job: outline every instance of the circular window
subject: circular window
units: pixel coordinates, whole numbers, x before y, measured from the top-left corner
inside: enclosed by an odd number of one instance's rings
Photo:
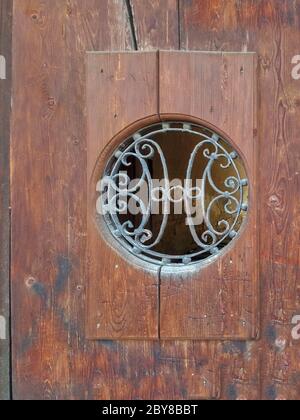
[[[248,183],[245,167],[237,151],[221,136],[207,127],[185,122],[168,122],[147,126],[125,140],[108,160],[105,170],[97,186],[99,197],[97,204],[98,220],[106,225],[111,235],[122,247],[140,259],[160,265],[187,265],[203,262],[216,256],[236,238],[246,218],[248,209]]]

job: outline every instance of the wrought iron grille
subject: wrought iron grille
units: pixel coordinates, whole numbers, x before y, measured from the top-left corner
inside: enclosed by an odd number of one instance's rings
[[[112,236],[124,248],[132,254],[145,261],[160,265],[188,265],[203,262],[216,256],[237,237],[248,212],[248,181],[241,157],[224,138],[206,127],[184,122],[164,122],[143,129],[123,142],[108,161],[104,174],[96,187],[99,194],[97,209],[100,221],[104,222]],[[185,151],[189,148],[187,161],[182,163],[185,168],[185,178],[180,186],[170,179],[170,160],[166,155],[162,141],[172,149],[172,136],[182,137],[182,146]],[[174,211],[177,205],[177,211],[181,204],[185,222],[180,218],[181,230],[187,230],[185,240],[187,247],[183,253],[170,252],[168,247],[173,240],[182,241],[181,237],[175,234],[169,242],[165,235],[173,229],[168,226],[171,222],[177,229]],[[175,150],[177,156],[182,154],[182,150]],[[177,172],[173,162],[172,172]]]

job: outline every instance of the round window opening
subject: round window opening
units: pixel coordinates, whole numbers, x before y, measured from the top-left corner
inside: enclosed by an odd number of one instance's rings
[[[121,249],[125,249],[138,258],[159,265],[187,265],[204,262],[220,254],[238,235],[245,221],[248,210],[249,187],[245,167],[239,154],[228,141],[219,134],[204,126],[185,122],[172,122],[168,121],[143,128],[120,144],[108,161],[103,175],[97,186],[99,197],[97,204],[98,220],[106,225],[110,233]]]

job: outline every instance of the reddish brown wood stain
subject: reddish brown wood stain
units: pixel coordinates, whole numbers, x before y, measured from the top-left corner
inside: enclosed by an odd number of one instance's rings
[[[256,174],[257,156],[257,140],[254,134],[257,126],[256,103],[256,54],[231,54],[172,52],[162,51],[158,53],[89,53],[87,61],[88,159],[88,187],[89,191],[88,212],[88,336],[93,339],[203,339],[256,339],[259,332],[258,281],[257,190]],[[130,125],[136,121],[143,126],[143,118],[158,120],[172,117],[167,112],[174,114],[173,118],[185,119],[192,115],[200,121],[207,121],[223,132],[229,134],[245,160],[251,189],[250,206],[246,231],[216,263],[183,271],[155,267],[141,262],[140,270],[128,261],[133,256],[123,252],[123,258],[107,244],[111,234],[104,230],[100,236],[96,221],[96,186],[103,172],[109,156],[130,131]],[[127,127],[125,136],[119,133],[122,127]]]
[[[291,321],[293,314],[299,312],[299,299],[296,291],[298,279],[299,255],[298,231],[299,227],[299,203],[297,199],[299,188],[297,169],[299,162],[297,155],[299,151],[299,110],[296,104],[299,93],[298,83],[291,78],[291,59],[297,53],[299,44],[299,1],[253,1],[247,0],[242,2],[232,1],[225,2],[217,1],[201,3],[196,1],[181,2],[182,48],[199,49],[256,51],[259,56],[258,82],[259,86],[259,129],[260,147],[259,184],[261,201],[260,210],[260,240],[262,253],[261,257],[260,272],[262,284],[261,307],[263,316],[262,325],[262,341],[251,349],[251,357],[240,361],[241,370],[249,370],[249,362],[259,367],[256,372],[250,368],[255,375],[242,382],[254,391],[258,383],[262,384],[261,398],[271,399],[299,398],[299,365],[296,361],[299,356],[299,344],[291,342]],[[232,391],[241,380],[235,373],[233,378],[227,377],[228,385]],[[204,24],[197,20],[196,15],[206,16]],[[240,391],[229,393],[237,397],[241,395]],[[278,350],[278,341],[285,344]]]
[[[91,342],[86,339],[85,320],[87,274],[84,262],[87,230],[86,209],[86,149],[85,70],[84,59],[86,50],[125,50],[134,49],[125,2],[105,0],[14,0],[13,103],[11,156],[12,210],[13,390],[15,399],[125,399],[145,398],[300,399],[300,343],[291,339],[291,319],[294,314],[300,313],[300,302],[298,290],[299,258],[299,139],[300,129],[299,106],[299,82],[291,78],[291,58],[299,52],[299,2],[291,0],[231,0],[131,1],[140,49],[165,48],[178,49],[178,39],[182,49],[237,51],[256,51],[259,57],[258,81],[259,85],[259,125],[260,159],[259,164],[261,261],[260,265],[262,326],[262,339],[258,342],[119,342]],[[157,25],[162,15],[170,17],[169,26]]]

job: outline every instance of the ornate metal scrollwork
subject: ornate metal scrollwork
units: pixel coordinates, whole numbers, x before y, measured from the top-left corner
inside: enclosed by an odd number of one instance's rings
[[[134,255],[146,261],[161,265],[186,265],[203,261],[216,255],[236,237],[248,210],[247,195],[248,180],[245,176],[241,159],[231,145],[217,134],[206,128],[192,124],[173,122],[167,122],[146,128],[128,139],[121,145],[108,162],[105,173],[98,186],[100,197],[97,204],[97,209],[114,238],[125,248]],[[159,135],[174,133],[190,134],[198,139],[191,152],[190,159],[187,163],[186,178],[183,186],[173,185],[169,175],[168,162],[159,141]],[[181,204],[186,216],[186,228],[190,231],[194,244],[193,248],[183,255],[175,255],[159,251],[159,245],[165,233],[173,206]],[[152,230],[153,216],[160,207],[159,229]],[[163,176],[159,181],[153,178],[153,161]],[[197,209],[201,211],[201,223],[194,223],[195,201]],[[202,173],[198,174],[199,169],[197,164],[201,160]],[[195,172],[198,182],[195,187]],[[218,173],[218,180],[214,175]]]

